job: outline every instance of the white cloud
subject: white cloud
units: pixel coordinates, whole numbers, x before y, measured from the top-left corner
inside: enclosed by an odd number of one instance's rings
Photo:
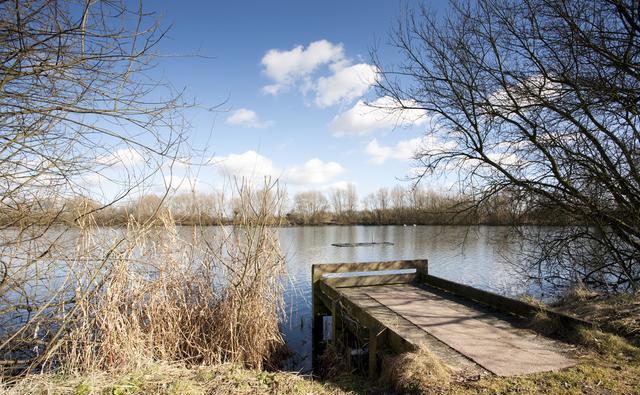
[[[390,130],[399,127],[404,127],[419,126],[425,124],[429,119],[425,110],[415,109],[410,109],[404,110],[398,109],[398,104],[390,96],[384,96],[370,103],[366,103],[359,99],[352,108],[334,117],[330,125],[331,130],[335,136],[356,135],[365,135],[377,130]],[[404,104],[410,107],[410,102]]]
[[[367,64],[362,63],[349,66],[342,66],[334,68],[334,74],[328,77],[320,77],[315,86],[316,96],[314,102],[319,107],[326,107],[345,102],[350,102],[355,99],[362,96],[375,82],[378,71],[377,67]]]
[[[81,176],[80,177],[80,182],[83,186],[92,187],[98,186],[103,182],[107,180],[105,176],[104,175],[100,173],[96,173],[92,172],[93,173],[88,173]]]
[[[270,126],[274,123],[271,121],[264,121],[260,119],[256,112],[245,108],[240,108],[235,111],[226,119],[226,123],[234,125],[237,125],[249,128],[265,128]]]
[[[282,178],[285,182],[289,182],[295,184],[305,184],[309,183],[314,184],[319,184],[328,182],[344,171],[344,169],[338,162],[324,162],[319,159],[315,158],[306,162],[302,165],[293,166],[285,170]]]
[[[393,150],[389,147],[381,146],[376,139],[375,139],[368,143],[364,151],[371,156],[371,162],[378,164],[383,164],[390,156]]]
[[[130,147],[119,149],[112,153],[108,154],[102,156],[97,158],[97,162],[104,165],[128,168],[140,165],[146,162],[145,161],[143,155],[136,150]]]
[[[276,83],[266,86],[262,89],[265,93],[274,95],[291,86],[298,80],[308,76],[316,70],[319,66],[331,63],[340,62],[344,56],[344,52],[342,44],[334,44],[326,40],[321,40],[310,43],[306,49],[301,44],[288,51],[285,50],[271,49],[264,55],[261,61],[266,75]]]
[[[226,176],[245,177],[250,178],[254,177],[273,176],[276,172],[272,162],[269,158],[263,156],[252,150],[239,154],[232,154],[225,156],[219,156],[211,158],[211,162],[221,175]]]
[[[493,111],[498,111],[504,116],[514,116],[515,112],[527,111],[525,108],[539,104],[541,100],[552,101],[559,99],[562,95],[562,86],[552,81],[548,78],[542,75],[532,75],[525,79],[508,86],[507,89],[503,88],[498,89],[489,96],[487,105],[491,106]]]
[[[325,162],[316,158],[310,160],[300,165],[295,165],[281,169],[275,166],[272,160],[251,150],[240,154],[232,154],[225,156],[218,156],[211,159],[212,164],[219,174],[226,176],[251,178],[270,177],[277,178],[284,182],[298,185],[311,184],[322,184],[330,181],[343,172],[344,168],[338,162]]]
[[[352,64],[351,60],[345,57],[343,44],[334,44],[326,40],[319,40],[309,44],[306,48],[300,45],[290,50],[270,49],[263,57],[261,62],[264,67],[264,74],[274,82],[263,87],[263,92],[267,94],[276,95],[293,87],[297,88],[304,94],[312,94],[314,98],[313,103],[319,107],[327,107],[346,102],[350,102],[366,93],[369,88],[374,84],[378,72],[377,68],[372,65],[364,63]],[[325,75],[319,76],[318,70],[325,65]]]
[[[487,154],[489,159],[501,166],[505,167],[516,166],[521,165],[527,162],[514,153],[502,152],[494,152]]]
[[[383,164],[387,159],[406,160],[413,159],[417,153],[434,153],[444,151],[450,149],[456,144],[452,141],[446,142],[441,141],[432,136],[425,136],[407,140],[401,140],[394,146],[387,146],[381,145],[375,138],[365,146],[365,152],[371,157],[370,162],[377,164]]]

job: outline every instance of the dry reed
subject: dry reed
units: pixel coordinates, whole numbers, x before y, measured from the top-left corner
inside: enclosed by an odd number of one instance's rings
[[[90,214],[78,222],[79,234],[74,240],[75,249],[66,253],[72,259],[64,260],[65,276],[56,293],[50,295],[22,326],[3,336],[4,355],[25,346],[30,347],[30,358],[25,361],[26,371],[56,369],[67,372],[120,371],[134,370],[158,361],[180,362],[187,365],[231,362],[258,369],[270,364],[283,342],[278,325],[282,304],[281,278],[284,274],[284,259],[280,251],[274,220],[281,198],[275,185],[267,185],[264,189],[253,190],[242,183],[234,196],[235,223],[229,226],[177,228],[169,210],[157,210],[160,215],[142,224],[132,219],[126,228],[114,229],[98,228]],[[45,288],[46,278],[40,278],[36,284],[23,284],[25,292]],[[51,255],[46,264],[61,260],[60,256]]]

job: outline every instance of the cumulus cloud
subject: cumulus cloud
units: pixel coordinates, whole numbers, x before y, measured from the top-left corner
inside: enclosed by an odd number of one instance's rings
[[[306,162],[302,165],[293,166],[284,171],[282,178],[285,182],[296,184],[305,184],[309,183],[314,184],[320,184],[328,182],[344,171],[343,167],[338,162],[324,162],[319,159],[315,158]]]
[[[344,102],[350,102],[366,93],[369,88],[375,83],[378,70],[375,66],[362,63],[349,66],[336,68],[333,75],[326,77],[320,77],[315,84],[315,88],[316,96],[314,102],[318,107],[327,107]]]
[[[334,44],[326,40],[319,40],[309,44],[306,48],[300,45],[290,50],[270,49],[262,58],[262,63],[265,75],[271,79],[274,83],[263,87],[263,92],[267,94],[276,95],[295,86],[304,94],[312,94],[314,98],[313,103],[319,107],[327,107],[346,102],[350,102],[364,94],[375,82],[378,71],[376,67],[365,63],[353,64],[351,60],[345,57],[343,44]],[[329,73],[319,77],[317,72],[323,65]]]
[[[373,132],[377,130],[388,130],[400,127],[420,126],[428,122],[429,118],[425,110],[415,109],[402,110],[397,108],[398,106],[394,99],[388,96],[384,96],[375,100],[369,104],[359,99],[352,108],[336,116],[330,124],[330,129],[335,136],[356,135],[365,135]],[[412,103],[405,103],[409,107]]]
[[[232,113],[226,120],[226,123],[234,125],[237,125],[249,128],[265,128],[270,126],[274,123],[271,121],[264,121],[260,119],[256,112],[245,108],[239,108]]]
[[[224,176],[242,177],[249,178],[270,177],[277,178],[286,183],[302,185],[307,184],[322,184],[330,181],[343,172],[344,168],[339,163],[330,161],[326,162],[316,158],[310,160],[302,164],[281,168],[275,166],[272,160],[251,150],[240,154],[232,154],[225,156],[218,156],[211,159],[211,163],[219,173]]]
[[[97,162],[101,164],[111,166],[128,168],[140,165],[145,163],[143,155],[136,150],[130,147],[118,149],[114,152],[102,156],[97,158]]]
[[[273,176],[276,172],[273,162],[268,158],[259,154],[252,149],[241,154],[232,154],[225,156],[217,156],[212,158],[211,162],[221,175],[226,176],[245,177],[250,178],[254,177]]]
[[[404,160],[412,160],[417,153],[434,153],[450,149],[456,144],[453,142],[447,142],[441,141],[432,136],[426,136],[405,140],[401,140],[393,146],[386,146],[381,144],[375,139],[369,142],[365,148],[365,152],[370,156],[370,162],[377,164],[381,164],[389,159]]]
[[[343,44],[334,44],[326,40],[320,40],[310,43],[305,49],[301,44],[290,50],[286,50],[270,49],[263,57],[261,62],[264,67],[265,74],[274,81],[274,84],[265,86],[262,90],[266,93],[275,95],[294,84],[297,81],[308,76],[316,70],[319,66],[331,63],[340,62],[344,57]]]
[[[371,158],[371,162],[378,164],[382,164],[390,157],[392,153],[392,149],[389,147],[380,145],[376,139],[375,139],[370,142],[366,145],[365,151]]]

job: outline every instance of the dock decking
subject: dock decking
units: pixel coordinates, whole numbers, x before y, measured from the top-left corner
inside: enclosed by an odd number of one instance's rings
[[[368,349],[368,367],[370,376],[377,377],[382,353],[397,354],[425,347],[438,357],[455,372],[464,375],[493,374],[507,376],[555,370],[572,366],[576,363],[567,353],[568,345],[542,336],[526,328],[527,319],[540,311],[539,307],[429,275],[427,260],[335,264],[312,265],[314,354],[319,353],[322,345],[324,316],[332,316],[332,340],[341,339],[347,331]],[[545,311],[559,323],[570,328],[591,325],[586,322],[551,311]]]

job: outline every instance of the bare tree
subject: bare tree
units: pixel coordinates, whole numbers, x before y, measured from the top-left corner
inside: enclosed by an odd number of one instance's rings
[[[391,191],[391,203],[394,209],[403,209],[407,207],[407,191],[401,185],[396,185]]]
[[[341,188],[333,188],[330,192],[330,199],[333,210],[335,214],[339,216],[342,215],[346,208],[347,204],[347,193],[345,189]]]
[[[458,171],[467,191],[473,194],[477,206],[493,196],[507,192],[515,212],[545,210],[570,219],[573,226],[534,234],[529,263],[545,278],[552,281],[579,281],[611,289],[638,289],[640,280],[640,57],[640,4],[634,0],[545,0],[479,0],[475,2],[452,2],[449,15],[438,17],[425,8],[418,13],[409,12],[393,36],[394,43],[404,54],[404,62],[394,68],[376,61],[382,71],[378,85],[379,94],[393,98],[398,109],[422,110],[435,119],[435,126],[427,131],[432,139],[430,146],[416,156],[426,173]]]
[[[390,196],[389,189],[385,187],[383,187],[378,189],[375,195],[376,197],[376,209],[382,211],[383,211],[387,210],[390,206]]]
[[[67,227],[52,228],[63,211],[75,214],[71,220],[79,229],[89,225],[90,214],[121,201],[136,187],[142,185],[176,157],[184,136],[184,123],[178,110],[185,107],[180,92],[149,77],[153,62],[153,49],[166,32],[159,28],[157,18],[142,9],[141,4],[106,0],[26,0],[0,3],[0,199],[3,222],[0,232],[0,352],[4,358],[12,358],[25,348],[33,351],[23,356],[33,368],[56,347],[56,341],[77,310],[72,303],[98,286],[101,275],[97,274],[91,279],[74,278],[74,270],[108,258],[124,241],[116,236],[112,246],[84,256],[83,246]],[[115,196],[100,202],[68,199],[87,191],[86,176],[106,177],[106,168],[118,168],[120,175],[110,181],[116,186]],[[166,196],[161,196],[144,212],[150,219]],[[64,201],[72,205],[72,210],[64,210]],[[66,279],[60,281],[60,273],[65,273]]]
[[[356,188],[353,183],[349,183],[346,188],[346,204],[345,208],[350,215],[353,215],[358,209],[358,196]]]
[[[319,221],[321,216],[328,210],[329,206],[328,201],[322,192],[316,190],[310,191],[300,192],[295,195],[294,200],[294,211],[297,213],[302,215],[305,223],[314,222],[314,223]]]

